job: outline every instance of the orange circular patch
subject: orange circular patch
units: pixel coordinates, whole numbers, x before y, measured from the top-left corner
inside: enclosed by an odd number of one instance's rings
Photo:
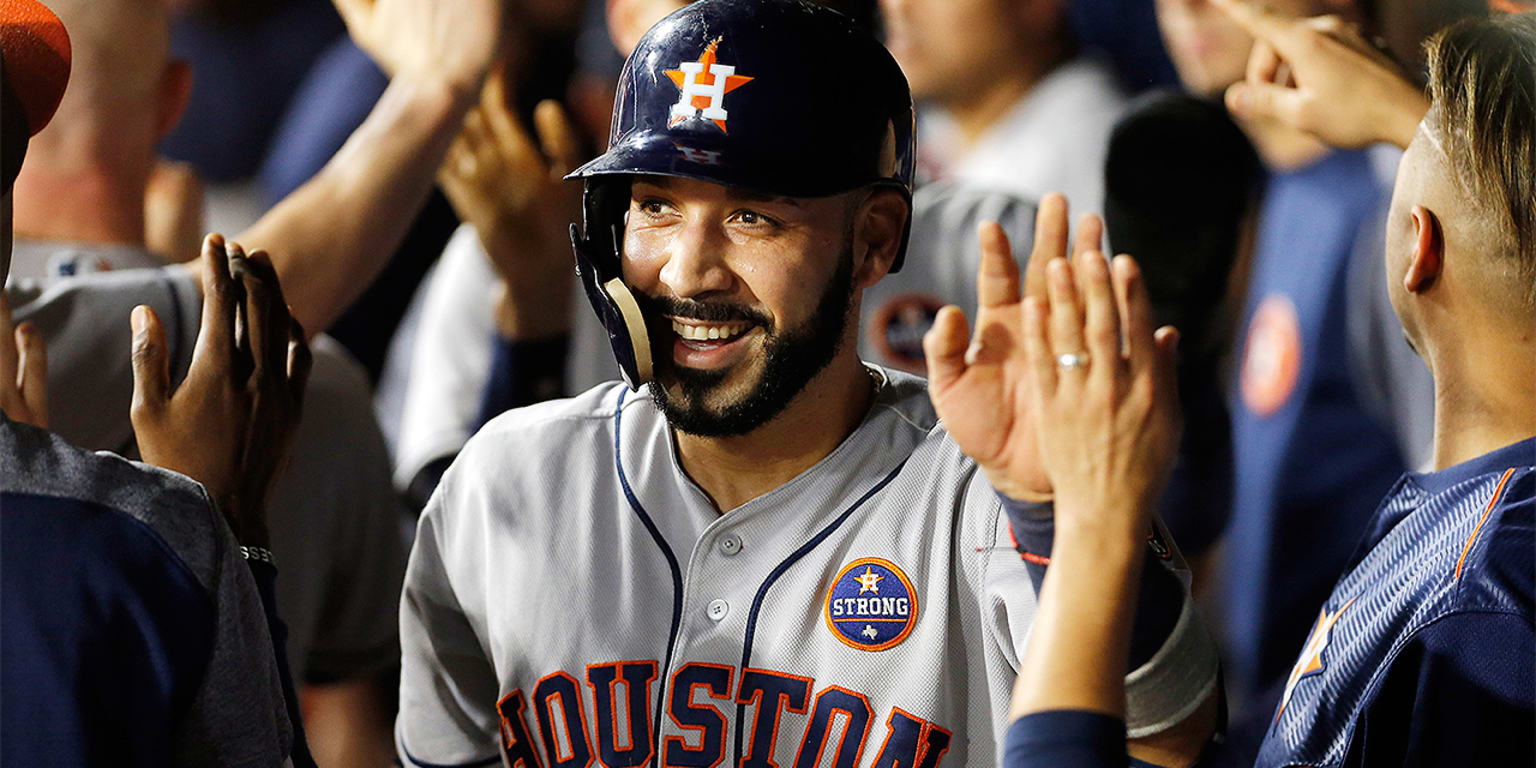
[[[1276,412],[1288,401],[1296,386],[1302,355],[1302,348],[1299,322],[1294,304],[1285,296],[1276,294],[1265,297],[1251,318],[1245,344],[1240,375],[1240,387],[1243,400],[1249,410],[1260,416],[1268,416]]]

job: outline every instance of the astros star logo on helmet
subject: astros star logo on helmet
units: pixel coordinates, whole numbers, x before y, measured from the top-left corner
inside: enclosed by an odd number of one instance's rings
[[[726,132],[727,110],[723,107],[724,96],[753,79],[749,76],[735,75],[735,66],[718,63],[716,53],[721,37],[708,42],[698,61],[680,63],[678,69],[664,71],[680,90],[679,100],[670,110],[669,126],[689,118],[698,117],[712,121],[722,132]]]

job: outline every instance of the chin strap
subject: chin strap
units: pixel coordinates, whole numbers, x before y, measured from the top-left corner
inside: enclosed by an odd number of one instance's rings
[[[600,265],[605,262],[617,264],[618,254],[600,252],[603,246],[591,238],[581,238],[576,224],[571,224],[570,231],[578,275],[588,300],[604,327],[624,380],[633,391],[652,378],[652,358],[648,330],[637,300],[618,274],[606,275]],[[619,235],[618,227],[611,227],[609,242],[617,244]]]

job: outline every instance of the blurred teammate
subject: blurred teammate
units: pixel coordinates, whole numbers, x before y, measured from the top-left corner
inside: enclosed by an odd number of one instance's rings
[[[933,110],[923,112],[920,169],[936,178],[956,180],[977,187],[1004,190],[1028,200],[1038,200],[1049,192],[1063,192],[1078,211],[1102,213],[1104,164],[1110,131],[1126,100],[1109,64],[1081,54],[1068,23],[1067,0],[880,0],[886,42],[911,83],[915,100]]]
[[[1536,302],[1536,124],[1536,13],[1458,23],[1436,37],[1429,47],[1430,112],[1350,35],[1334,35],[1245,6],[1224,2],[1235,18],[1263,39],[1290,70],[1294,88],[1257,69],[1247,88],[1272,101],[1266,112],[1327,141],[1405,140],[1401,127],[1420,115],[1397,178],[1387,228],[1387,287],[1408,339],[1435,373],[1436,395],[1433,471],[1404,474],[1377,509],[1362,544],[1319,612],[1271,716],[1256,766],[1528,765],[1536,752],[1530,724],[1536,712],[1536,640],[1531,535],[1536,522],[1536,340],[1531,324]],[[1171,456],[1171,398],[1156,399],[1149,419],[1133,385],[1124,401],[1088,399],[1085,413],[1070,407],[1084,380],[1052,372],[1051,353],[1090,347],[1089,389],[1116,376],[1117,351],[1096,340],[1095,329],[1115,328],[1117,313],[1102,269],[1078,262],[1080,295],[1068,285],[1032,312],[1026,363],[1036,372],[1031,397],[1042,441],[1089,448],[1062,452],[1046,460],[1056,493],[1059,536],[1025,667],[1044,674],[1019,677],[1009,767],[1126,765],[1119,748],[1121,684],[1105,663],[1124,655],[1127,589],[1149,504],[1132,490],[1157,486]],[[1145,330],[1129,320],[1131,378],[1139,374],[1135,351]]]

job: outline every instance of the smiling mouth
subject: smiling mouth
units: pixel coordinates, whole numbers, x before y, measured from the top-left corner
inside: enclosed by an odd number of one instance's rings
[[[713,349],[728,345],[752,328],[753,324],[742,322],[718,323],[688,322],[671,319],[672,329],[684,345],[690,348],[702,350]]]

